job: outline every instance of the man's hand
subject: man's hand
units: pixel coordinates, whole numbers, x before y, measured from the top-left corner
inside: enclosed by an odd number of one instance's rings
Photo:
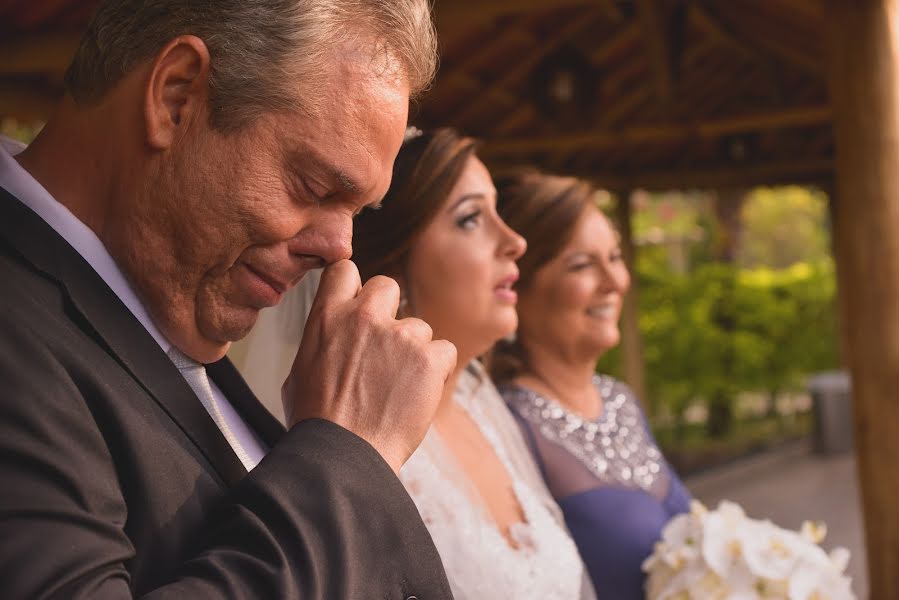
[[[322,418],[332,421],[368,441],[397,473],[424,437],[440,401],[446,381],[456,366],[456,349],[449,341],[432,340],[432,330],[425,322],[412,318],[395,320],[401,293],[396,282],[386,277],[374,277],[362,288],[356,264],[344,259],[325,269],[309,315],[302,341],[290,373],[281,391],[288,427],[308,418]]]

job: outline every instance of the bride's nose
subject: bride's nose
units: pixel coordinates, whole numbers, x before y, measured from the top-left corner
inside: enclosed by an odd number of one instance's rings
[[[527,248],[527,243],[525,239],[502,221],[500,219],[500,228],[502,239],[500,246],[502,256],[509,258],[515,262],[523,256]]]

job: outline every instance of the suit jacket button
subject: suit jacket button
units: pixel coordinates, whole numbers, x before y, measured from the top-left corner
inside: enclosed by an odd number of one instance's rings
[[[405,600],[418,600],[417,596],[410,596]]]

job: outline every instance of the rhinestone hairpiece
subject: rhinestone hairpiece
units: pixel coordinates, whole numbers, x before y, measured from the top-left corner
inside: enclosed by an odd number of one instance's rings
[[[420,129],[414,126],[408,126],[405,131],[404,136],[403,143],[407,142],[421,136],[424,132]]]

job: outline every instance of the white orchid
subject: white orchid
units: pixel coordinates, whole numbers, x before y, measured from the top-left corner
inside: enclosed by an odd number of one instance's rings
[[[843,574],[850,558],[848,551],[842,548],[834,549],[829,555],[818,545],[826,534],[826,527],[819,523],[804,523],[800,533],[784,529],[770,522],[748,518],[740,506],[731,502],[722,502],[715,511],[708,511],[701,503],[694,501],[690,513],[675,517],[665,527],[653,554],[643,563],[643,570],[649,574],[647,581],[647,599],[652,600],[749,600],[768,599],[791,600],[855,600],[848,577]]]

